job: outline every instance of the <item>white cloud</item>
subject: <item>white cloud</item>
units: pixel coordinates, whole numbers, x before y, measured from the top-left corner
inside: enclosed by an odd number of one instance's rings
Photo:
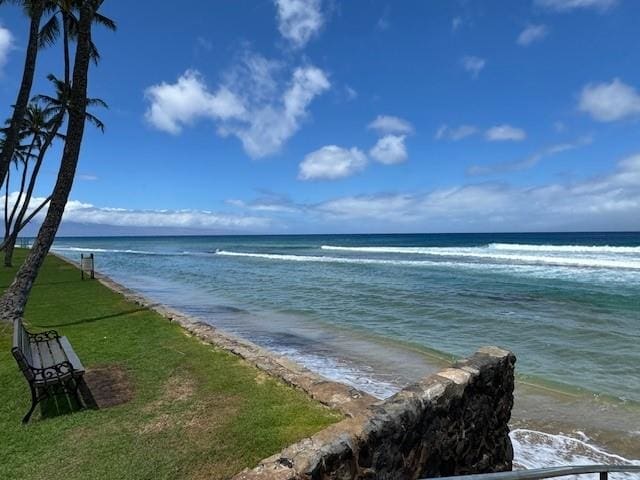
[[[496,126],[490,128],[486,131],[485,136],[489,141],[520,141],[526,139],[526,132],[522,129],[505,124]]]
[[[425,192],[404,192],[347,196],[334,198],[313,204],[301,204],[282,197],[259,199],[253,202],[233,201],[236,206],[254,211],[262,209],[276,213],[279,209],[290,223],[305,231],[311,226],[314,230],[353,232],[356,224],[358,231],[366,232],[503,231],[547,231],[640,230],[640,218],[637,214],[640,208],[640,153],[619,161],[609,173],[577,181],[529,186],[516,186],[505,183],[483,183],[452,186]],[[589,142],[587,138],[571,144],[558,144],[541,151],[537,155],[552,155]]]
[[[250,202],[248,202],[238,199],[229,199],[224,202],[227,204],[238,208],[250,210],[257,212],[278,213],[294,213],[300,211],[300,208],[293,204],[291,201],[284,197],[273,195],[267,195]]]
[[[261,157],[278,152],[284,143],[300,129],[300,124],[307,115],[307,109],[312,100],[330,87],[330,83],[323,71],[315,67],[298,67],[294,72],[288,87],[283,93],[279,102],[259,106],[250,112],[244,121],[236,125],[223,125],[218,131],[224,135],[231,133],[235,135],[242,141],[245,151],[251,156],[255,158]]]
[[[99,178],[95,175],[91,174],[80,174],[76,177],[80,180],[85,181],[97,181],[98,179]]]
[[[547,36],[549,32],[548,28],[544,25],[529,25],[520,33],[517,39],[517,43],[522,46],[527,46],[535,42],[541,41]]]
[[[609,122],[619,120],[640,114],[640,95],[633,87],[626,84],[616,78],[609,83],[589,84],[584,87],[580,95],[579,102],[579,110],[592,116],[595,120],[603,122]]]
[[[476,78],[479,74],[486,66],[486,60],[482,58],[474,56],[464,56],[461,60],[461,65],[466,71],[470,72],[473,78]]]
[[[442,124],[438,129],[435,134],[435,138],[439,140],[445,139],[455,141],[461,140],[474,134],[478,132],[478,127],[471,125],[461,125],[457,127],[450,127],[446,124]]]
[[[378,20],[376,24],[376,29],[380,31],[385,31],[389,29],[390,27],[389,17],[390,9],[388,5],[386,5],[384,10],[381,16]]]
[[[614,171],[608,174],[574,183],[545,185],[534,187],[515,187],[504,184],[485,183],[444,188],[425,193],[404,193],[340,197],[315,206],[316,212],[330,221],[358,221],[372,229],[418,231],[486,231],[491,229],[513,231],[530,230],[613,229],[640,230],[640,217],[636,214],[640,208],[640,154],[621,160]]]
[[[9,53],[13,48],[13,36],[9,30],[1,26],[0,27],[0,73],[1,73],[8,60]]]
[[[345,94],[348,101],[352,101],[358,98],[358,92],[353,88],[346,84],[345,89]]]
[[[385,115],[378,115],[368,126],[368,128],[374,130],[381,135],[392,134],[409,134],[413,132],[413,127],[410,122],[395,116]]]
[[[308,154],[299,165],[299,174],[298,178],[301,180],[321,180],[319,179],[332,180],[347,177],[364,169],[367,163],[366,155],[357,148],[346,149],[333,145],[328,145]]]
[[[241,100],[226,87],[221,87],[213,94],[209,92],[200,74],[194,70],[188,70],[173,84],[163,83],[146,88],[145,96],[151,104],[145,115],[147,120],[157,128],[172,134],[179,134],[184,126],[192,124],[198,118],[224,119],[241,117],[246,113]]]
[[[207,52],[211,52],[213,49],[213,44],[211,40],[207,38],[202,36],[198,36],[196,39],[196,50],[201,49]]]
[[[278,28],[282,36],[291,42],[293,48],[301,48],[305,46],[311,38],[317,34],[323,25],[324,19],[321,10],[321,0],[275,0],[277,10]]]
[[[561,12],[565,12],[583,8],[591,8],[604,11],[614,6],[618,3],[618,0],[536,0],[536,5],[545,8]]]
[[[122,208],[100,207],[76,200],[70,200],[66,206],[62,222],[70,222],[83,224],[125,227],[183,228],[234,230],[261,230],[272,224],[269,218],[253,216],[231,215],[201,210],[137,210]],[[29,212],[46,199],[39,197],[33,197],[30,203]],[[18,192],[9,194],[9,205],[13,204],[17,198]],[[46,208],[36,216],[36,221],[41,221],[46,213]],[[0,201],[4,204],[4,196],[1,196]]]
[[[538,151],[527,157],[513,161],[496,163],[485,165],[473,165],[467,169],[467,174],[472,176],[511,172],[526,170],[535,166],[541,161],[546,158],[590,144],[593,138],[587,136],[579,139],[571,143],[566,143],[556,144]]]
[[[201,75],[194,71],[186,71],[175,84],[163,83],[146,89],[146,97],[150,104],[146,113],[147,120],[158,129],[174,134],[180,133],[183,127],[191,125],[198,119],[208,119],[214,121],[221,136],[233,135],[240,139],[246,152],[252,157],[257,158],[277,153],[286,141],[295,134],[308,114],[307,110],[314,98],[330,88],[330,83],[325,73],[318,68],[310,65],[295,68],[286,82],[278,75],[284,67],[280,64],[255,54],[247,53],[236,66],[227,72],[223,81],[214,93],[210,92]]]
[[[452,31],[455,32],[463,25],[463,20],[461,17],[457,16],[452,19],[451,26]]]
[[[567,127],[566,126],[563,122],[559,121],[557,121],[553,123],[553,127],[554,129],[557,133],[561,133],[565,131]]]
[[[375,160],[386,165],[390,165],[404,162],[408,157],[405,141],[406,135],[386,135],[378,140],[374,147],[369,151],[369,155]]]

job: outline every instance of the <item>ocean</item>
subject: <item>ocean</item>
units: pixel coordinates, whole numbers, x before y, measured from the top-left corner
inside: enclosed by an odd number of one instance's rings
[[[286,356],[330,378],[350,384],[384,399],[404,386],[485,345],[498,345],[516,353],[518,378],[512,430],[517,466],[526,468],[563,464],[640,462],[640,233],[524,233],[518,234],[320,235],[280,236],[138,237],[58,238],[53,250],[77,261],[81,252],[95,252],[97,270],[157,301],[162,302]]]

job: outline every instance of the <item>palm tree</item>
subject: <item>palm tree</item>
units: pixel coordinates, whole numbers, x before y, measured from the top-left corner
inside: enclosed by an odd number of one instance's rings
[[[4,214],[5,238],[6,238],[10,229],[10,225],[8,221],[9,217],[9,207],[8,203],[9,199],[10,175],[10,168],[7,172],[5,187],[4,202]],[[27,149],[26,145],[20,145],[14,150],[14,154],[12,158],[12,161],[15,165],[17,169],[21,163],[25,165],[27,156]],[[0,138],[0,148],[4,147],[5,140],[4,138]],[[5,134],[6,128],[3,128],[0,133]],[[8,124],[11,120],[6,120]]]
[[[28,107],[19,136],[21,140],[30,138],[31,139],[27,147],[26,154],[22,162],[23,170],[18,198],[14,204],[10,216],[5,210],[5,225],[11,226],[24,192],[28,171],[28,163],[30,159],[34,157],[33,151],[41,149],[44,142],[47,132],[51,125],[51,119],[49,114],[37,104],[31,103]],[[5,231],[5,240],[9,235],[10,231]],[[9,182],[7,182],[7,187],[9,186]]]
[[[86,0],[0,0],[0,5],[10,3],[21,5],[30,19],[30,31],[22,81],[14,108],[13,114],[0,155],[0,186],[4,182],[14,151],[18,144],[18,137],[21,120],[25,114],[31,92],[36,65],[38,48],[53,44],[59,36],[60,30],[58,15],[62,17],[65,83],[70,83],[70,66],[69,39],[77,39],[79,21],[77,13]],[[112,20],[100,14],[96,13],[91,22],[102,25],[111,30],[116,30],[116,25]],[[90,39],[90,56],[96,64],[100,57],[98,50]],[[40,25],[45,12],[53,14],[40,30]]]
[[[70,81],[70,64],[69,41],[77,37],[78,23],[77,12],[83,2],[79,0],[51,0],[54,6],[51,9],[52,15],[42,28],[40,32],[40,44],[42,47],[55,43],[59,35],[62,26],[63,36],[64,68],[64,80],[68,85]],[[93,22],[96,24],[101,25],[114,32],[117,28],[114,21],[96,12]],[[93,42],[91,42],[91,57],[96,65],[101,57],[98,50]]]
[[[37,178],[47,150],[55,138],[66,138],[57,132],[63,122],[69,107],[69,93],[68,85],[61,81],[51,74],[47,77],[54,85],[57,93],[56,97],[44,95],[37,95],[33,100],[44,103],[43,115],[48,121],[48,131],[40,146],[24,201],[16,219],[11,232],[1,247],[5,250],[5,266],[11,266],[13,253],[18,236],[20,232],[34,215],[33,213],[25,220]],[[85,116],[86,120],[104,132],[104,123],[92,114],[86,111]],[[103,100],[90,98],[86,101],[87,106],[100,106],[109,108]],[[48,197],[35,211],[39,211],[49,201]]]
[[[55,118],[62,116],[63,120],[70,107],[69,102],[71,88],[69,84],[60,80],[54,74],[50,74],[46,77],[53,85],[56,93],[55,96],[43,95],[42,94],[34,96],[33,101],[42,102],[45,106],[45,112]],[[104,126],[103,122],[89,112],[85,112],[86,119],[95,126],[104,132]],[[96,98],[86,98],[86,107],[98,106],[99,107],[108,108],[108,105],[103,100]]]
[[[14,280],[0,300],[0,319],[11,321],[22,316],[30,291],[59,228],[75,175],[81,147],[86,119],[88,71],[91,60],[91,29],[95,15],[104,0],[82,0],[77,27],[77,46],[75,54],[72,85],[69,95],[68,128],[59,171],[47,213],[32,247],[25,261],[18,271]]]
[[[5,181],[14,152],[18,145],[20,128],[27,109],[31,92],[36,65],[39,43],[40,24],[49,0],[0,0],[0,5],[11,3],[21,5],[30,20],[29,36],[27,46],[22,79],[14,107],[13,114],[10,120],[0,154],[0,185]]]
[[[5,266],[10,267],[12,263],[12,258],[16,240],[27,209],[32,196],[35,179],[38,174],[44,153],[51,142],[47,140],[50,135],[54,137],[58,136],[57,129],[54,125],[56,120],[48,110],[34,102],[29,105],[23,124],[22,138],[31,139],[27,148],[26,158],[23,162],[23,170],[19,193],[10,214],[5,209],[5,237],[2,247],[5,252]],[[27,178],[29,170],[29,161],[33,158],[37,159],[35,166],[31,174],[31,179],[23,202]],[[33,151],[38,151],[38,155],[34,155]],[[22,208],[18,209],[22,203]]]

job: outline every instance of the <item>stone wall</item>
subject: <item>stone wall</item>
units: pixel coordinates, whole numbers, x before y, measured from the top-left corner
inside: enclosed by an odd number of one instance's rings
[[[513,402],[514,370],[515,357],[512,353],[493,347],[484,347],[472,356],[403,390],[386,401],[372,405],[359,414],[332,426],[313,436],[287,448],[277,455],[264,460],[257,468],[236,475],[235,480],[294,480],[409,479],[511,470],[513,455],[508,426]]]

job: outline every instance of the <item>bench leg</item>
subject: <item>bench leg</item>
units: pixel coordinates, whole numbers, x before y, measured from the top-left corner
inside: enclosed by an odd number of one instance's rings
[[[72,393],[80,409],[85,408],[85,406],[80,397],[79,392],[79,381],[81,381],[77,378],[72,379],[73,384]]]
[[[22,421],[23,424],[27,424],[29,421],[39,401],[39,399],[36,390],[34,386],[30,385],[31,395],[32,404],[30,409],[25,416]]]

